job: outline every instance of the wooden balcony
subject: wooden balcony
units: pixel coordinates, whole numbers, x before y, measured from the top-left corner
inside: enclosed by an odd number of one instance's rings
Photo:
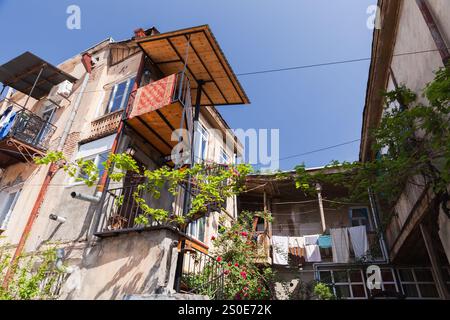
[[[118,111],[111,113],[105,115],[98,118],[91,122],[90,129],[89,133],[84,137],[82,139],[83,142],[88,142],[116,133],[120,124],[123,114],[123,110],[118,110]]]
[[[11,119],[10,126],[2,128],[2,134],[0,140],[0,168],[5,168],[19,162],[32,162],[34,157],[44,155],[49,146],[50,140],[56,129],[56,127],[28,110],[22,109],[16,113]]]
[[[170,155],[173,147],[179,142],[171,140],[173,131],[182,127],[190,127],[192,122],[191,97],[189,79],[181,73],[171,75],[142,87],[137,90],[136,97],[130,114],[126,122],[134,131],[142,137],[164,156]],[[186,114],[183,118],[183,110],[186,109]]]

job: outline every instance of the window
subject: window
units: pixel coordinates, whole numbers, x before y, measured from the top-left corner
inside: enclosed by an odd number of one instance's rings
[[[205,237],[206,221],[206,217],[204,216],[194,221],[189,224],[187,230],[187,234],[200,241],[201,242],[205,242]]]
[[[6,191],[0,192],[0,230],[5,230],[9,221],[11,215],[13,211],[21,192],[21,189],[19,189],[15,188],[14,191]]]
[[[324,283],[329,285],[332,289],[333,293],[339,298],[344,299],[367,299],[369,295],[377,293],[376,290],[372,292],[367,288],[365,272],[363,269],[356,269],[344,270],[321,270],[319,273],[319,280]],[[395,280],[394,270],[390,268],[382,268],[381,271],[382,280],[381,285],[381,291],[387,291],[394,294],[399,291]]]
[[[219,163],[222,164],[229,164],[230,162],[230,158],[224,149],[224,148],[221,147],[220,149],[219,158]]]
[[[111,89],[111,93],[105,113],[111,113],[121,109],[125,108],[128,102],[130,94],[135,82],[135,78],[131,78],[117,84]]]
[[[427,268],[418,268],[416,269],[402,268],[398,269],[398,273],[402,289],[407,298],[414,299],[435,299],[440,298],[432,275],[431,269]]]
[[[110,135],[110,136],[100,139],[81,145],[75,159],[76,160],[82,159],[83,160],[90,160],[94,162],[96,166],[99,170],[99,176],[100,178],[104,170],[104,166],[103,163],[107,160],[114,141],[115,135]],[[87,173],[83,172],[79,172],[78,178],[87,178]]]
[[[207,159],[207,151],[209,134],[205,127],[199,123],[198,124],[198,125],[195,136],[195,150],[194,154],[195,158],[195,162],[199,163]]]
[[[354,226],[360,226],[364,225],[366,226],[368,231],[371,230],[371,224],[370,222],[368,208],[351,208],[350,211],[350,215],[351,225]]]
[[[108,158],[110,151],[106,151],[86,158],[83,158],[83,160],[89,160],[93,161],[97,168],[99,172],[99,174],[98,172],[99,178],[103,175],[104,169],[104,163]],[[83,172],[83,170],[82,169],[79,173],[78,177],[80,178],[84,178],[84,179],[88,178],[89,173],[87,172]]]

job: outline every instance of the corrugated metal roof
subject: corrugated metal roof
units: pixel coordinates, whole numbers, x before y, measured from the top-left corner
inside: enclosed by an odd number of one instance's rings
[[[35,88],[30,96],[38,100],[48,95],[53,87],[66,80],[73,82],[77,80],[76,78],[63,71],[44,60],[29,52],[25,52],[19,56],[0,66],[0,81],[5,85],[27,94],[29,94],[40,72],[42,67],[44,67]]]

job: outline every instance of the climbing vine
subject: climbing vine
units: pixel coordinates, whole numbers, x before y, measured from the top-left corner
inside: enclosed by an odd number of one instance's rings
[[[211,206],[220,211],[225,211],[226,199],[243,191],[245,187],[245,177],[252,171],[252,167],[246,164],[226,165],[212,163],[196,164],[194,166],[175,169],[167,166],[152,170],[140,168],[135,160],[127,152],[117,154],[110,154],[108,158],[103,164],[108,177],[115,182],[120,182],[124,180],[126,174],[132,174],[136,177],[142,178],[140,183],[136,185],[132,196],[142,212],[135,220],[136,224],[147,226],[153,221],[172,223],[183,225],[194,219],[206,214]],[[56,164],[77,181],[83,182],[88,186],[93,186],[99,180],[99,170],[92,160],[78,160],[74,162],[68,162],[62,152],[49,151],[44,157],[35,158],[35,162],[41,165]],[[177,215],[165,209],[151,207],[141,194],[151,195],[155,199],[159,199],[162,192],[167,191],[174,196],[189,189],[192,195],[189,209],[186,215]],[[123,197],[118,197],[115,201],[115,206],[120,206],[124,201]]]

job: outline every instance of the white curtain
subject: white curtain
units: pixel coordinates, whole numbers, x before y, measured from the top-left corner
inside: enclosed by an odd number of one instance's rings
[[[355,253],[355,258],[358,260],[364,257],[367,253],[369,249],[366,227],[367,226],[364,225],[360,226],[352,227],[348,229],[354,253]]]

